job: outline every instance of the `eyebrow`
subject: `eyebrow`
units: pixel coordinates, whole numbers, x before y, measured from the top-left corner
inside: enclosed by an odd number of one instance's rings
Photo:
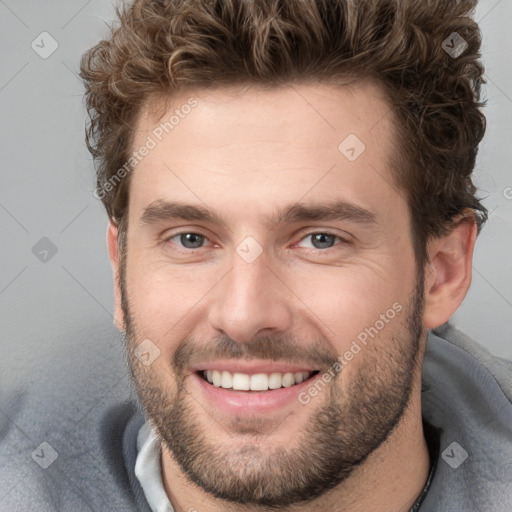
[[[140,220],[141,224],[152,224],[160,221],[164,221],[176,219],[195,221],[204,221],[216,224],[224,224],[225,222],[221,217],[205,208],[193,205],[170,202],[162,200],[158,200],[153,202],[145,208]]]
[[[339,220],[348,221],[360,224],[377,224],[376,214],[366,209],[346,201],[338,200],[331,203],[316,205],[312,205],[296,204],[288,208],[279,211],[273,218],[271,223],[275,225],[282,223],[290,223],[302,221],[316,221]]]
[[[338,200],[330,203],[309,205],[297,203],[291,206],[280,209],[272,215],[268,224],[270,228],[285,223],[292,223],[308,221],[314,221],[341,220],[363,225],[377,225],[376,213],[349,202]],[[147,225],[159,222],[177,219],[191,221],[200,221],[227,225],[224,218],[204,207],[162,200],[156,200],[146,207],[140,219],[141,225]]]

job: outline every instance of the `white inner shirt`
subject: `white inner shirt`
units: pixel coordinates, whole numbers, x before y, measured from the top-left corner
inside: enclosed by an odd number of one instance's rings
[[[151,426],[149,422],[145,422],[139,431],[137,437],[137,455],[135,467],[135,474],[141,485],[148,503],[153,512],[175,512],[165,491],[162,478],[161,465],[161,449],[160,442],[154,430]]]

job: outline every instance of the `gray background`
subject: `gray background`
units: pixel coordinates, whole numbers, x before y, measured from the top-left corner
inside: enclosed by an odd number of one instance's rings
[[[90,326],[111,324],[113,307],[112,282],[105,241],[107,219],[100,202],[93,197],[93,165],[84,143],[85,114],[82,101],[82,86],[76,74],[81,54],[109,32],[106,23],[113,19],[112,3],[100,0],[44,1],[0,0],[1,30],[1,66],[0,85],[2,164],[0,191],[1,266],[0,274],[1,345],[3,378],[9,368],[19,371],[30,367],[39,355],[61,350],[65,335]],[[475,178],[490,212],[490,218],[479,239],[475,255],[473,285],[464,303],[454,318],[454,324],[498,355],[512,359],[512,267],[511,263],[512,235],[512,73],[510,64],[512,4],[509,0],[482,0],[476,15],[484,34],[483,54],[488,83],[486,87],[488,130],[480,151]],[[57,50],[44,60],[30,45],[46,37],[42,52],[51,49],[51,41],[41,32],[48,32],[58,44]],[[42,237],[48,238],[57,250],[56,254],[34,254],[33,247],[49,250],[49,244]]]

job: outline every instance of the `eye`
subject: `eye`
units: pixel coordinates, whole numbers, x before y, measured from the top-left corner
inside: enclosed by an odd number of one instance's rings
[[[205,236],[197,233],[190,232],[188,233],[181,233],[173,236],[167,239],[166,242],[170,242],[175,244],[180,245],[187,249],[194,249],[201,248],[206,240],[207,240]]]
[[[330,233],[319,232],[317,233],[312,233],[308,235],[301,240],[298,245],[302,247],[317,249],[328,249],[332,247],[336,244],[336,240],[345,241],[338,236]],[[311,245],[302,245],[309,240]]]

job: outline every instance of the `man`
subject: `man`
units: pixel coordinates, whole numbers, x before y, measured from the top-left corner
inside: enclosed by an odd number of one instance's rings
[[[470,287],[473,247],[486,215],[470,178],[485,125],[478,96],[483,72],[478,56],[481,35],[471,16],[475,1],[227,0],[140,0],[119,12],[120,26],[84,56],[81,70],[91,122],[87,140],[98,165],[97,194],[109,214],[108,245],[115,278],[117,327],[126,334],[127,359],[141,408],[118,407],[104,421],[117,423],[104,438],[106,458],[92,461],[82,489],[94,482],[94,467],[109,464],[111,475],[95,484],[123,510],[194,512],[287,510],[291,511],[508,511],[512,509],[512,402],[511,363],[499,360],[447,324]]]

